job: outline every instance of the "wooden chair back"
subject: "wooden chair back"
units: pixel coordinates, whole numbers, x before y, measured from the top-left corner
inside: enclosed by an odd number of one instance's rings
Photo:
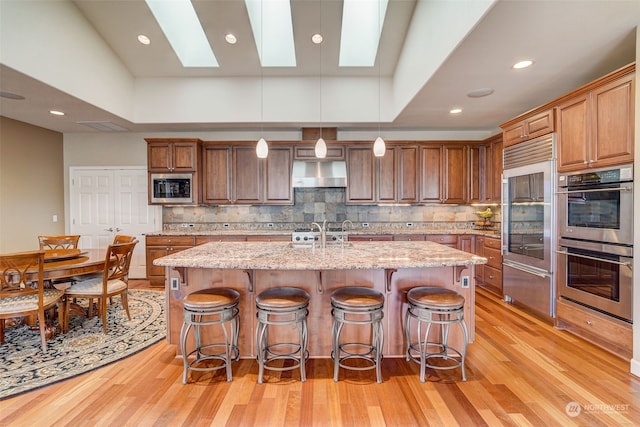
[[[80,235],[38,235],[39,243],[40,250],[70,249],[77,249]]]
[[[128,283],[128,279],[129,269],[132,258],[133,251],[138,241],[136,240],[128,243],[114,244],[110,245],[107,249],[105,261],[105,270],[103,284],[105,292],[109,281],[118,279]]]
[[[128,243],[133,242],[136,238],[135,236],[121,235],[116,235],[113,240],[113,244],[117,244]]]
[[[42,350],[46,352],[45,309],[59,301],[64,292],[56,290],[50,291],[45,302],[43,277],[44,263],[44,251],[31,251],[18,253],[0,255],[0,342],[4,342],[4,325],[5,319],[32,315],[37,315],[41,339]]]

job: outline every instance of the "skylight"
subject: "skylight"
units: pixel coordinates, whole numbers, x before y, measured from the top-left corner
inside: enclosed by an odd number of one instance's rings
[[[374,67],[381,33],[388,4],[388,0],[343,0],[343,10],[339,67]]]
[[[218,63],[190,0],[145,0],[147,4],[179,59],[184,67],[218,67]]]
[[[257,0],[245,0],[246,5],[259,57],[263,67],[296,67],[296,62],[290,0],[271,0],[267,1]]]

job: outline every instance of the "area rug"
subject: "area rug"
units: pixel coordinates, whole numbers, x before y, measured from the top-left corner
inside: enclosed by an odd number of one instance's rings
[[[130,356],[165,338],[166,334],[165,301],[164,292],[132,289],[129,293],[129,307],[132,320],[129,321],[118,297],[113,297],[113,303],[108,308],[108,332],[104,335],[101,318],[94,316],[91,320],[81,316],[72,316],[70,320],[69,332],[65,334],[58,333],[53,339],[47,341],[47,353],[41,350],[39,331],[31,331],[27,326],[7,327],[5,344],[0,345],[0,400],[82,374]]]

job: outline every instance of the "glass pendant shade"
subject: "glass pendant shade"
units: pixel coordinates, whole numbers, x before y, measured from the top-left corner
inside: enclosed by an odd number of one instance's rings
[[[316,158],[325,158],[327,154],[327,146],[323,138],[319,138],[316,143],[315,148],[315,154]]]
[[[379,136],[378,136],[375,141],[373,147],[373,152],[376,157],[381,157],[385,155],[386,147],[384,140]]]
[[[267,158],[268,154],[268,145],[264,138],[261,137],[258,142],[256,146],[256,153],[258,158]]]

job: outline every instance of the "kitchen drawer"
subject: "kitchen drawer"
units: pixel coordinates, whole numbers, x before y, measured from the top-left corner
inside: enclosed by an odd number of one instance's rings
[[[487,258],[487,262],[486,266],[492,267],[496,269],[502,269],[502,258],[500,250],[485,246],[484,251],[484,257]]]
[[[557,312],[556,327],[559,329],[564,329],[589,341],[627,360],[630,360],[633,352],[632,347],[632,326],[627,323],[562,299],[557,299]]]
[[[219,235],[213,236],[195,236],[195,246],[200,245],[205,243],[214,242],[239,242],[246,241],[246,236],[232,235],[234,236],[228,235]]]
[[[485,265],[484,272],[484,281],[493,287],[498,288],[502,291],[502,270],[498,269]]]
[[[286,235],[258,235],[246,236],[246,240],[250,242],[291,242],[292,238],[290,233]]]
[[[146,236],[146,246],[193,246],[195,243],[195,236]]]
[[[423,241],[425,240],[425,236],[421,234],[403,234],[399,235],[394,235],[393,238],[394,241]]]
[[[483,271],[483,281],[478,282],[478,286],[488,290],[493,293],[501,297],[503,296],[502,279],[502,271],[489,266],[485,265]]]
[[[351,235],[351,233],[348,237],[348,240],[353,241],[392,241],[394,236],[390,235],[360,235],[362,234],[355,235]]]
[[[458,237],[457,235],[452,235],[446,234],[448,235],[426,235],[424,240],[431,241],[445,245],[455,247],[453,248],[457,247]]]
[[[501,240],[496,238],[493,238],[485,237],[484,242],[484,246],[487,247],[495,249],[501,250]]]

